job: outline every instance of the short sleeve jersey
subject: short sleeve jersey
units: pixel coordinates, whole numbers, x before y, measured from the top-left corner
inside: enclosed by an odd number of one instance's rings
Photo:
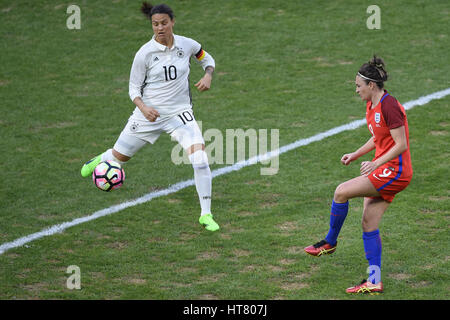
[[[404,177],[410,177],[413,173],[409,145],[409,132],[407,119],[404,107],[393,97],[392,98],[386,90],[378,105],[372,108],[372,102],[368,100],[366,107],[366,119],[369,131],[370,131],[373,137],[376,148],[374,161],[386,153],[396,144],[390,133],[390,130],[403,126],[405,127],[408,149],[402,153],[402,154],[388,162],[392,169]]]
[[[130,74],[129,93],[131,101],[140,96],[145,104],[154,108],[159,112],[162,118],[169,117],[181,111],[192,107],[192,102],[189,83],[190,63],[191,57],[195,57],[204,69],[208,65],[215,66],[213,58],[204,51],[199,43],[192,39],[182,36],[174,35],[174,43],[171,49],[157,42],[154,37],[140,48],[136,54],[133,63]],[[145,118],[137,107],[132,115],[140,119],[145,120]]]

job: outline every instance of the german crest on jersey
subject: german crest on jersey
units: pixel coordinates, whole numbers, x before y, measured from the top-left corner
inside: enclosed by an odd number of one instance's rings
[[[377,112],[375,112],[374,119],[376,123],[380,123],[381,119],[381,114]]]
[[[182,48],[178,48],[177,46],[177,53],[176,53],[179,58],[183,58],[184,56],[184,50],[183,52]]]

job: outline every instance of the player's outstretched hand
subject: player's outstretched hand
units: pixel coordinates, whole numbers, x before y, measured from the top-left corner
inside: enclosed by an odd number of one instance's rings
[[[196,86],[199,91],[206,91],[210,89],[211,85],[212,77],[207,72],[200,80],[200,81],[195,84],[195,88]]]

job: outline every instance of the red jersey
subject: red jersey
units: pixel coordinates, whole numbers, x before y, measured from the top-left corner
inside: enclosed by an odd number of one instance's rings
[[[403,126],[405,127],[405,130],[408,148],[402,154],[386,163],[388,169],[396,173],[392,179],[394,181],[400,179],[410,178],[413,173],[409,144],[409,132],[407,119],[404,107],[393,97],[392,98],[386,90],[378,105],[372,108],[372,101],[367,101],[366,118],[368,127],[374,138],[374,142],[376,147],[375,157],[372,161],[376,160],[390,150],[395,144],[395,142],[390,134],[390,130]]]

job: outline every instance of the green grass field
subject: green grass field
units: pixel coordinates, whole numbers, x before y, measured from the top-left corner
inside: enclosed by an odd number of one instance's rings
[[[327,235],[331,200],[336,185],[359,174],[359,165],[341,166],[340,156],[361,146],[370,136],[366,127],[348,131],[280,155],[278,174],[264,177],[259,164],[213,179],[213,212],[222,229],[214,234],[203,230],[198,221],[200,210],[195,186],[34,241],[0,254],[0,299],[284,299],[288,300],[331,299],[417,299],[424,300],[449,299],[450,285],[449,259],[450,175],[450,96],[408,110],[414,177],[409,187],[398,195],[387,211],[380,227],[383,244],[382,275],[386,293],[378,296],[347,296],[344,290],[367,276],[361,229],[362,199],[351,200],[349,214],[340,236],[338,249],[334,255],[318,258],[307,256],[301,249]],[[81,30],[69,30],[66,26],[68,2],[52,1],[0,1],[0,91],[2,170],[0,189],[0,245],[47,228],[141,196],[193,177],[192,166],[171,163],[171,152],[175,144],[167,135],[140,151],[124,168],[127,178],[124,187],[108,194],[95,189],[91,180],[80,177],[82,163],[113,145],[134,107],[128,96],[128,77],[135,52],[153,35],[150,24],[139,11],[140,1],[78,1],[81,12]],[[447,0],[349,1],[244,1],[168,0],[176,15],[175,33],[196,39],[217,60],[212,89],[204,94],[193,90],[196,118],[202,121],[203,129],[279,129],[281,146],[366,116],[365,105],[355,93],[354,78],[359,67],[376,53],[385,59],[390,78],[385,87],[402,103],[449,88],[449,4]],[[381,10],[381,30],[369,30],[366,25],[368,5],[378,4]],[[66,267],[77,264],[81,272],[81,290],[68,290]],[[201,77],[202,69],[192,62],[191,85]],[[225,166],[212,163],[211,170]]]

